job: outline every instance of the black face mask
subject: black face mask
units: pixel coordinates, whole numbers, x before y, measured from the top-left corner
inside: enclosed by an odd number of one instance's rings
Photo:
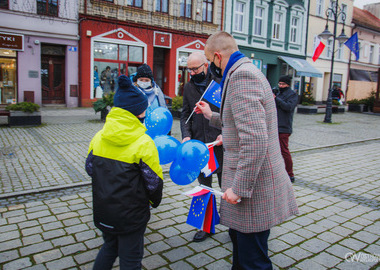
[[[191,78],[195,83],[200,83],[204,81],[206,77],[205,73],[204,72],[203,70],[201,73],[192,75]]]
[[[143,118],[138,118],[142,124],[143,124],[146,117],[141,117]]]
[[[211,62],[210,66],[210,70],[213,74],[215,76],[219,78],[222,78],[223,77],[222,70],[221,68],[216,66],[214,62],[212,62]],[[215,60],[215,54],[214,57],[213,61]]]

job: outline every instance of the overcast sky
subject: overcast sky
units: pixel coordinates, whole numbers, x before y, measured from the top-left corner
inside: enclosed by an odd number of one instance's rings
[[[380,0],[354,0],[354,6],[355,6],[362,9],[364,5],[372,3],[379,3],[380,1]]]

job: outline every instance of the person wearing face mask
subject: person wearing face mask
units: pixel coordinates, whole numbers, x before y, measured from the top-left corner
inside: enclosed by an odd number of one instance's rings
[[[279,141],[280,141],[281,152],[285,162],[285,167],[291,181],[291,183],[295,181],[293,170],[293,163],[290,151],[288,146],[289,144],[289,138],[292,132],[292,128],[294,111],[297,105],[298,99],[297,93],[290,88],[291,81],[291,77],[284,75],[279,78],[279,84],[278,82],[279,92],[274,96],[277,110],[278,122]]]
[[[149,114],[153,110],[159,107],[163,107],[167,108],[163,92],[158,85],[154,81],[152,71],[148,64],[144,64],[138,67],[136,75],[133,78],[136,87],[137,87],[145,93],[148,98],[148,108],[146,114]]]
[[[93,270],[99,270],[112,269],[115,260],[119,256],[120,269],[141,269],[144,250],[144,235],[150,216],[150,206],[154,208],[158,207],[162,199],[163,181],[163,173],[159,161],[158,151],[152,139],[145,133],[147,129],[141,122],[148,105],[147,97],[143,92],[135,87],[127,76],[121,75],[118,79],[118,88],[114,97],[114,106],[108,114],[103,128],[91,140],[85,165],[86,171],[92,178],[93,206],[93,216],[95,226],[102,231],[104,242],[95,260]]]
[[[224,193],[220,205],[220,223],[229,228],[229,233],[232,243],[232,256],[233,260],[232,269],[274,269],[268,253],[268,240],[271,228],[283,222],[289,217],[298,213],[296,201],[292,185],[286,171],[279,144],[276,107],[271,88],[264,74],[252,64],[252,60],[246,57],[239,50],[235,40],[228,32],[220,31],[210,36],[206,42],[205,49],[205,54],[213,69],[222,77],[222,93],[220,113],[213,112],[208,104],[203,101],[197,103],[196,113],[202,113],[204,117],[210,120],[210,125],[221,128],[223,136],[224,158],[222,189]]]
[[[195,52],[190,54],[187,61],[187,68],[192,80],[184,85],[183,100],[183,105],[180,123],[181,124],[182,142],[183,143],[191,139],[195,139],[207,143],[220,139],[221,134],[221,130],[209,125],[209,121],[200,115],[193,114],[190,120],[186,123],[196,104],[199,100],[209,84],[213,80],[219,83],[220,79],[211,74],[211,73],[208,69],[209,66],[206,58],[203,52]],[[216,172],[218,179],[219,187],[221,184],[221,175],[223,163],[223,150],[220,142],[219,145],[214,147],[214,152],[218,162],[219,166]],[[207,186],[212,187],[212,176],[206,177],[201,172],[198,178],[199,183]],[[205,240],[210,235],[205,232],[200,230],[194,236],[193,241],[198,242]],[[218,112],[219,108],[209,103],[213,111]]]

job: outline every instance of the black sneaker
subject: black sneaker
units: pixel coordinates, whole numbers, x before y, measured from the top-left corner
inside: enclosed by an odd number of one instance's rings
[[[293,184],[295,181],[295,180],[294,176],[292,177],[290,177],[290,180]]]

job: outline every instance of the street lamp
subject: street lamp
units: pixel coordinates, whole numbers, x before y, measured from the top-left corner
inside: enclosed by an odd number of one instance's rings
[[[345,13],[339,5],[337,0],[335,1],[331,1],[331,6],[326,11],[326,25],[325,29],[319,36],[320,38],[327,39],[333,38],[332,49],[331,61],[330,80],[329,85],[328,96],[326,104],[326,111],[324,121],[326,123],[331,123],[332,109],[332,102],[333,80],[333,70],[334,66],[335,48],[335,41],[338,40],[340,44],[341,44],[348,40],[348,38],[344,32],[344,25],[346,17]],[[339,16],[343,17],[342,18],[343,24],[343,28],[341,33],[338,37],[336,36],[338,20]],[[332,34],[328,29],[328,24],[330,15],[333,19],[334,25],[334,33]]]

